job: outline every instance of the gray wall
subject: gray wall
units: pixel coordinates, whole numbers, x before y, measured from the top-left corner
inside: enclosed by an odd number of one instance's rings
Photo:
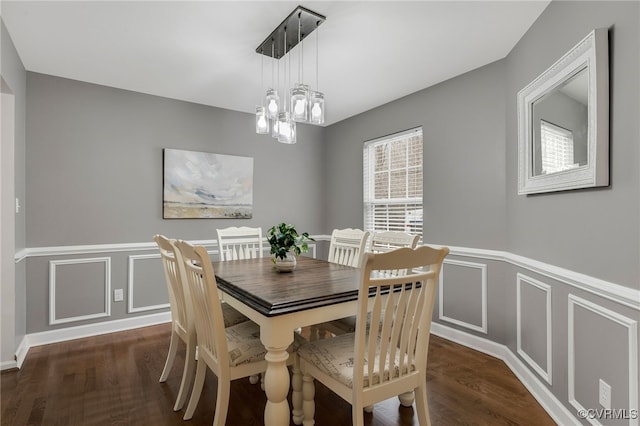
[[[27,76],[28,132],[27,163],[27,246],[50,248],[83,245],[114,245],[151,242],[155,233],[191,240],[212,240],[216,238],[216,228],[231,226],[262,226],[264,235],[270,226],[283,221],[295,223],[299,230],[317,234],[323,231],[324,166],[316,160],[322,156],[324,128],[299,125],[297,145],[283,145],[268,136],[255,135],[253,115],[188,103],[29,72]],[[245,220],[215,219],[162,220],[162,148],[173,148],[254,157],[254,185],[253,218]],[[132,307],[159,305],[157,294],[166,294],[165,284],[152,273],[144,274],[157,259],[138,258],[158,251],[121,252],[121,246],[116,253],[106,249],[95,256],[110,258],[112,273],[110,279],[96,276],[94,281],[83,283],[93,287],[93,299],[84,298],[88,304],[104,299],[100,292],[105,288],[130,290],[136,299]],[[50,261],[71,261],[75,268],[87,267],[83,259],[96,257],[79,251],[61,256],[32,256],[27,263],[28,333],[97,321],[93,318],[49,326],[49,281],[54,274],[49,272]],[[64,271],[67,266],[56,268],[56,319],[76,317],[74,305],[78,302],[68,283],[80,285],[80,281]],[[151,313],[147,311],[131,313],[126,306],[129,301],[125,296],[125,302],[112,302],[109,320]],[[83,314],[103,312],[95,306]],[[130,271],[134,266],[137,275],[130,279]],[[89,264],[100,268],[101,260]],[[149,294],[148,300],[141,300],[141,294]]]
[[[322,153],[323,128],[313,126],[300,126],[298,144],[290,146],[278,143],[267,135],[256,135],[253,115],[172,100],[28,72],[27,97],[29,112],[27,120],[29,143],[27,149],[27,245],[31,247],[151,241],[151,237],[158,232],[190,239],[215,239],[215,228],[230,226],[262,226],[263,230],[282,221],[292,221],[302,230],[317,234],[322,228],[323,166],[314,160]],[[162,220],[162,148],[173,148],[254,157],[254,196],[253,219],[243,220],[216,219]]]
[[[505,67],[502,60],[328,127],[326,136],[327,152],[326,156],[328,201],[326,206],[327,228],[363,227],[362,192],[362,148],[365,141],[417,126],[423,127],[424,161],[424,241],[459,246],[500,249],[506,245],[504,132],[505,124]]]
[[[3,251],[2,310],[4,315],[13,311],[13,321],[3,321],[1,343],[0,363],[12,362],[16,347],[23,338],[26,332],[25,262],[22,261],[15,265],[13,261],[13,251],[18,252],[25,248],[25,216],[22,212],[14,215],[15,239],[14,250]],[[26,76],[24,67],[3,21],[0,18],[0,58],[2,79],[13,96],[14,102],[14,135],[13,160],[9,158],[4,160],[13,161],[14,185],[15,196],[24,204],[25,196],[25,132],[26,110]],[[14,279],[10,281],[4,279],[4,271],[5,265],[16,268],[13,272]],[[3,193],[3,203],[13,204],[13,199],[7,199]],[[8,141],[3,140],[3,152]],[[13,295],[13,300],[9,300],[8,295]]]
[[[526,256],[636,289],[640,289],[640,210],[640,177],[638,168],[640,131],[638,127],[639,107],[639,59],[640,43],[638,2],[561,2],[552,2],[512,51],[506,60],[508,73],[507,98],[508,99],[506,144],[508,250]],[[545,70],[595,28],[609,28],[610,50],[610,166],[611,186],[603,189],[573,191],[533,196],[517,196],[517,118],[515,105],[516,93]]]
[[[453,246],[452,254],[446,259],[434,319],[440,325],[504,345],[541,382],[541,394],[551,393],[565,408],[574,417],[578,407],[599,408],[597,391],[600,378],[613,387],[612,408],[638,407],[638,401],[629,401],[634,384],[638,383],[637,364],[638,300],[610,297],[610,290],[636,298],[640,287],[640,176],[638,170],[639,148],[640,2],[552,2],[506,58],[329,127],[326,134],[326,164],[331,167],[327,180],[327,228],[362,225],[362,142],[422,124],[424,132],[424,199],[425,209],[424,242]],[[593,28],[610,27],[611,129],[611,187],[529,196],[517,196],[517,131],[516,94],[587,35]]]

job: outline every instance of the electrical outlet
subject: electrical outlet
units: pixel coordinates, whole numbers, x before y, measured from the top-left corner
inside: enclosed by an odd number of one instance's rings
[[[123,300],[123,289],[115,289],[114,292],[114,302],[124,301]]]
[[[611,386],[609,385],[601,379],[599,381],[599,403],[606,409],[611,409]]]

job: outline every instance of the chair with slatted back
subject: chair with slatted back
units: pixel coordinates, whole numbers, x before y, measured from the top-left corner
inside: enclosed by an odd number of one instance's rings
[[[186,344],[185,364],[183,370],[181,383],[174,407],[174,411],[180,410],[184,404],[195,369],[196,333],[188,290],[183,285],[183,277],[180,264],[181,260],[173,245],[173,241],[162,235],[155,235],[154,239],[159,247],[168,289],[172,322],[170,344],[166,362],[159,381],[164,383],[167,379],[174,362],[180,339]]]
[[[370,232],[357,229],[348,228],[346,229],[334,229],[331,236],[328,260],[329,262],[354,267],[360,267],[363,257],[365,253],[365,249]],[[336,320],[312,326],[311,329],[311,339],[322,338],[328,332],[335,334],[342,334],[349,331],[353,321],[344,324],[342,319]]]
[[[448,248],[435,249],[425,245],[415,249],[403,248],[385,253],[368,253],[365,258],[359,286],[356,331],[328,339],[312,341],[298,347],[298,361],[303,374],[302,402],[303,424],[312,424],[315,411],[313,379],[318,380],[339,396],[352,405],[352,421],[354,426],[362,426],[365,407],[399,394],[415,391],[418,420],[421,425],[430,425],[426,391],[427,358],[431,323],[438,279],[444,258],[449,252]],[[388,271],[407,269],[407,275],[397,275]],[[370,308],[370,326],[366,326]]]
[[[217,229],[217,236],[219,255],[221,261],[239,260],[257,258],[263,258],[263,240],[261,227],[251,228],[253,227],[227,227],[229,228]],[[256,384],[261,378],[253,375],[250,379],[251,384]],[[223,302],[223,309],[229,309],[228,305]]]
[[[373,233],[368,251],[376,253],[381,253],[390,251],[402,247],[415,248],[419,240],[420,236],[418,235],[412,235],[407,233],[394,231],[381,231]]]
[[[250,321],[225,328],[222,310],[222,304],[219,297],[215,274],[206,249],[201,246],[195,246],[183,241],[179,241],[175,244],[181,254],[185,271],[185,280],[190,293],[197,337],[198,353],[198,360],[195,380],[191,396],[184,417],[185,421],[191,419],[201,395],[207,369],[209,367],[217,377],[217,396],[213,426],[224,426],[227,415],[231,381],[243,377],[255,376],[266,370],[267,365],[264,359],[266,351],[259,338],[260,332],[258,325]]]
[[[371,237],[371,241],[368,248],[368,252],[382,253],[404,247],[415,248],[419,240],[419,235],[412,235],[407,233],[392,231],[383,231],[379,232],[374,232]],[[356,319],[355,315],[348,317],[333,321],[327,327],[333,334],[341,334],[355,331]],[[401,274],[407,271],[392,271],[396,274]],[[408,404],[411,405],[411,400]]]
[[[217,237],[220,256],[220,261],[244,259],[259,258],[263,258],[263,244],[262,229],[259,227],[255,228],[247,227],[229,227],[222,229],[217,229]]]
[[[370,232],[357,229],[348,228],[346,229],[335,229],[332,233],[330,244],[328,259],[329,262],[347,266],[358,267],[361,265],[366,245]]]
[[[197,348],[196,347],[196,332],[189,291],[185,282],[184,271],[180,257],[180,253],[174,246],[175,241],[162,235],[155,235],[154,239],[159,247],[168,289],[172,322],[170,344],[166,361],[159,382],[166,382],[174,363],[180,339],[186,344],[185,364],[183,368],[183,373],[179,390],[174,407],[175,411],[180,410],[184,405],[195,369]],[[249,320],[230,306],[226,305],[223,311],[225,327],[232,326]]]

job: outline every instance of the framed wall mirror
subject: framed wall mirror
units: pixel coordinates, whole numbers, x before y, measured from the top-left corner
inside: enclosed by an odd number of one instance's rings
[[[608,57],[608,29],[595,30],[538,77],[518,93],[517,100],[518,124],[518,195],[549,192],[609,185],[609,80]]]

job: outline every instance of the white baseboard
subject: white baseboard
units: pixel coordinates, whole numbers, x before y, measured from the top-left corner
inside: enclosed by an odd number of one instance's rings
[[[127,330],[153,325],[164,323],[171,321],[171,315],[169,311],[160,313],[97,323],[27,334],[20,344],[16,355],[17,361],[16,366],[20,369],[28,351],[31,347],[60,342],[81,338]],[[5,369],[4,364],[1,369]]]
[[[16,361],[5,361],[0,363],[0,369],[1,371],[8,370],[16,368],[19,368]]]
[[[548,388],[507,346],[473,335],[433,322],[430,330],[433,334],[455,342],[467,347],[474,349],[504,361],[505,363],[558,425],[580,425],[582,424],[562,403]]]

